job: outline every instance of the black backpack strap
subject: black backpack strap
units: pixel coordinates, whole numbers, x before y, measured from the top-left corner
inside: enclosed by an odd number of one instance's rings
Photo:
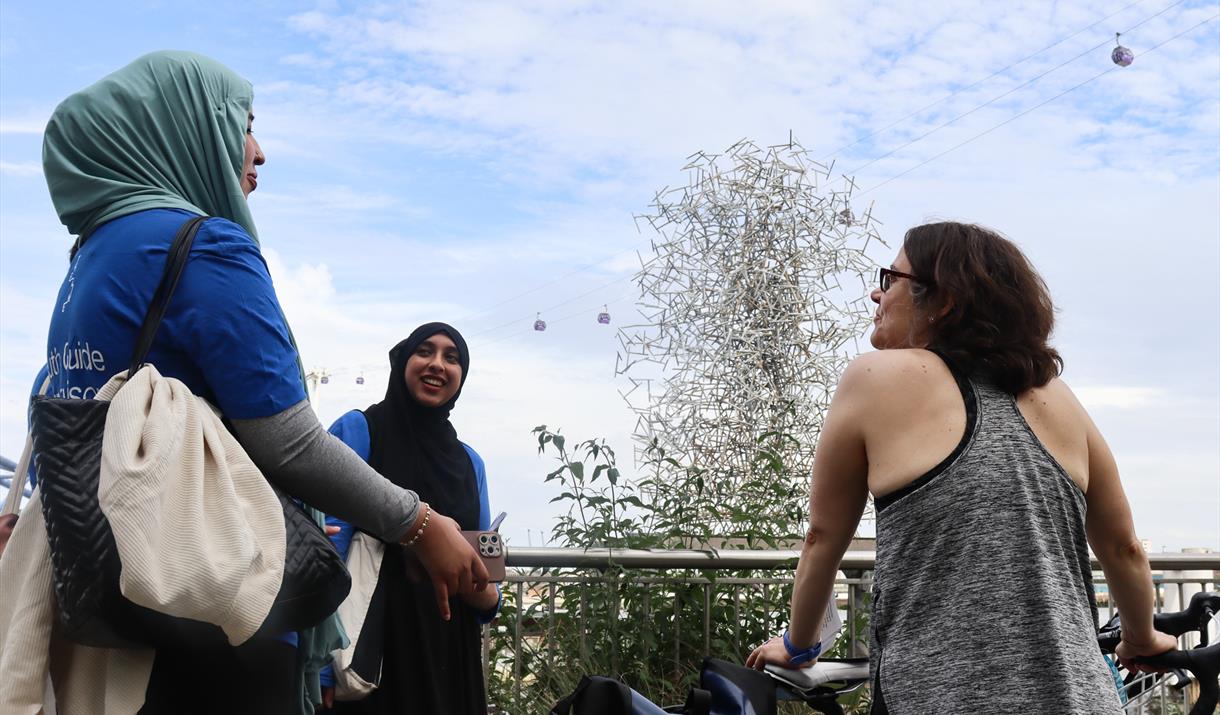
[[[574,692],[563,698],[554,705],[550,711],[549,715],[570,715],[572,706],[577,697],[587,685],[588,678],[586,675],[580,682],[578,686]]]
[[[550,711],[550,715],[632,715],[631,690],[628,686],[617,680],[601,676],[584,676],[573,693],[559,701]]]
[[[681,712],[685,715],[710,715],[712,700],[711,692],[707,690],[695,687],[691,687],[689,691],[688,696]]]
[[[183,223],[169,249],[164,271],[139,331],[128,373],[129,379],[143,365],[182,273],[200,225],[206,220],[207,216],[195,216]]]
[[[708,657],[704,659],[700,677],[700,687],[710,691],[713,707],[722,708],[731,703],[748,703],[757,715],[775,715],[777,708],[776,681],[764,673],[733,663],[714,658]]]

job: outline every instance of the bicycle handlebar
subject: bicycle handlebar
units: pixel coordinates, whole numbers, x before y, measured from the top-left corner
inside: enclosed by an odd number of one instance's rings
[[[1209,637],[1207,626],[1213,617],[1220,612],[1220,592],[1200,592],[1193,595],[1187,609],[1177,612],[1154,614],[1153,625],[1155,630],[1178,637],[1192,631],[1198,631],[1200,635],[1200,646],[1207,646]],[[1121,639],[1121,619],[1116,616],[1099,631],[1098,642],[1104,651],[1112,653]]]
[[[1213,712],[1220,699],[1220,643],[1208,645],[1208,627],[1213,617],[1220,612],[1220,592],[1201,592],[1193,595],[1188,607],[1180,612],[1156,614],[1153,623],[1155,630],[1179,637],[1189,632],[1196,631],[1200,633],[1200,646],[1189,650],[1172,650],[1159,655],[1136,658],[1137,662],[1161,669],[1184,669],[1195,675],[1200,685],[1200,698],[1191,712]],[[1121,620],[1116,616],[1098,633],[1098,644],[1104,652],[1113,653],[1121,641]]]
[[[1201,639],[1201,645],[1206,646],[1208,637],[1207,626],[1216,613],[1220,611],[1220,593],[1214,592],[1201,592],[1193,595],[1187,609],[1178,613],[1160,614],[1154,617],[1154,626],[1156,630],[1176,636],[1180,636],[1190,631],[1199,630]]]

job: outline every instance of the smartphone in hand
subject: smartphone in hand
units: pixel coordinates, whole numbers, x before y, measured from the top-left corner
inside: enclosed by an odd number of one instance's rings
[[[503,541],[497,530],[506,516],[506,512],[501,512],[488,530],[461,531],[463,536],[479,555],[488,572],[490,582],[504,582],[506,573],[505,563],[506,549]]]

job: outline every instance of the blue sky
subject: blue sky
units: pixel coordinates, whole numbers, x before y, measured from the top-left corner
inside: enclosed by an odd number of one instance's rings
[[[853,173],[892,247],[907,227],[935,217],[977,221],[1016,239],[1043,273],[1060,310],[1056,341],[1067,361],[1066,375],[1116,452],[1141,533],[1155,549],[1220,545],[1220,25],[1215,1],[924,3],[847,4],[694,2],[352,3],[41,3],[6,0],[0,6],[0,454],[15,458],[21,448],[25,394],[45,352],[46,323],[71,241],[52,211],[39,166],[41,129],[57,101],[148,50],[186,48],[214,56],[254,82],[256,133],[269,157],[251,203],[269,263],[307,364],[333,373],[316,406],[324,422],[377,400],[384,390],[386,350],[421,321],[443,318],[461,328],[472,345],[471,378],[453,417],[460,432],[487,460],[492,499],[511,513],[504,528],[519,544],[550,528],[550,496],[528,429],[545,423],[574,438],[606,436],[630,473],[632,417],[619,394],[614,330],[634,315],[632,275],[649,240],[633,223],[660,187],[682,184],[684,158],[698,150],[718,152],[745,136],[765,145],[785,141],[790,129],[811,153]],[[1133,66],[1108,72],[1114,32],[1130,29],[1122,41],[1137,54]],[[529,329],[537,310],[552,323],[545,334]],[[594,321],[604,303],[616,320],[608,329]],[[974,137],[979,138],[894,180],[888,180]],[[882,265],[893,256],[879,245],[869,252]],[[956,122],[903,146],[968,111]]]

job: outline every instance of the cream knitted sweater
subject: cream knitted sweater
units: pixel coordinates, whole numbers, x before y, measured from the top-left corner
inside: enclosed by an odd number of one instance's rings
[[[180,380],[164,378],[149,364],[124,386],[125,372],[109,380],[97,399],[112,399],[105,426],[98,501],[111,524],[122,564],[120,587],[127,599],[158,611],[220,625],[232,645],[252,637],[269,612],[282,581],[286,540],[282,510],[274,492],[208,403],[192,394]],[[0,713],[22,715],[48,712],[51,699],[60,714],[108,715],[134,713],[142,706],[154,655],[152,650],[111,650],[77,646],[56,637],[52,629],[56,619],[50,557],[39,491],[34,491],[0,560]]]

